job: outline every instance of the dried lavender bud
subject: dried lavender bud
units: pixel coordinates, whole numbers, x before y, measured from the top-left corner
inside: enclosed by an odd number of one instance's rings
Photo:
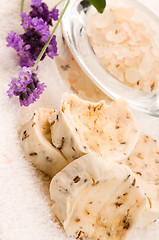
[[[36,99],[39,99],[40,95],[44,90],[45,86],[46,87],[44,83],[40,83],[38,79],[36,74],[32,72],[30,68],[22,67],[24,68],[20,71],[19,76],[18,78],[12,78],[12,80],[10,84],[9,85],[9,89],[7,92],[9,97],[12,98],[13,96],[17,96],[19,97],[20,105],[23,106],[28,106],[36,101]]]

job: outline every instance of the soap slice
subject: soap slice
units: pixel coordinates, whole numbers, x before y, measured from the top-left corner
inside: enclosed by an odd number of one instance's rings
[[[141,186],[144,191],[148,197],[150,206],[151,206],[151,209],[148,208],[144,213],[143,211],[143,216],[140,223],[141,226],[145,226],[155,221],[159,218],[159,147],[156,140],[148,136],[142,134],[139,138],[139,139],[133,151],[130,155],[123,163],[130,167],[132,171],[136,174],[136,177],[140,183]]]
[[[52,179],[50,187],[50,195],[54,203],[53,210],[55,214],[62,224],[66,232],[67,236],[69,236],[81,239],[87,237],[94,240],[100,239],[101,240],[123,240],[129,231],[135,224],[146,203],[146,197],[142,190],[139,187],[134,174],[132,172],[127,166],[121,165],[109,160],[106,161],[100,156],[95,153],[90,153],[72,162],[68,165]]]
[[[68,162],[64,157],[61,152],[52,145],[51,141],[51,137],[50,126],[48,122],[48,118],[54,111],[55,110],[45,109],[42,108],[34,112],[32,119],[24,126],[22,128],[20,132],[20,144],[25,154],[26,158],[30,160],[33,164],[36,167],[51,177],[51,178],[58,172],[68,164]]]
[[[54,146],[60,149],[60,150],[69,161],[71,161],[88,153],[92,151],[99,153],[107,159],[111,159],[113,161],[119,161],[125,158],[130,154],[134,147],[138,139],[138,127],[135,119],[129,109],[126,102],[121,100],[112,102],[113,103],[108,105],[103,101],[95,103],[83,100],[72,94],[64,94],[60,110],[52,114],[49,120],[51,127],[51,132],[52,142]]]

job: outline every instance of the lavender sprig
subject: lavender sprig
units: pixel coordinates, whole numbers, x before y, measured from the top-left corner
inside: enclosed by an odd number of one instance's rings
[[[31,3],[31,7],[32,9],[29,14],[24,13],[21,13],[22,22],[21,25],[22,25],[25,32],[21,35],[16,33],[12,31],[8,34],[7,41],[8,42],[7,46],[11,46],[12,47],[17,51],[17,55],[19,56],[20,60],[20,66],[32,67],[37,59],[45,44],[51,35],[49,28],[49,26],[53,24],[52,21],[57,21],[58,19],[59,11],[56,7],[50,11],[48,9],[47,5],[40,0],[32,0]],[[57,54],[57,46],[56,37],[55,35],[53,39],[41,58],[42,61],[46,56],[46,55],[52,58],[53,58],[58,55]],[[21,9],[23,9],[24,0],[21,4]],[[18,46],[15,46],[17,42]]]
[[[20,65],[22,68],[17,79],[14,77],[9,85],[9,90],[6,92],[11,99],[14,96],[19,96],[20,106],[28,106],[36,101],[40,96],[43,92],[46,85],[38,80],[36,72],[39,61],[44,59],[46,55],[52,58],[57,55],[57,48],[56,37],[54,34],[60,22],[62,17],[60,16],[59,21],[58,18],[58,9],[54,8],[49,12],[47,5],[40,0],[32,0],[31,6],[32,10],[28,15],[25,13],[21,13],[22,21],[22,25],[25,31],[23,34],[19,35],[11,30],[6,39],[8,43],[7,46],[10,46],[17,51],[17,54],[20,58]],[[54,28],[51,35],[49,29],[49,25],[52,25],[52,20],[58,21]],[[24,1],[22,0],[21,5],[21,9],[23,9]],[[63,16],[64,13],[67,7],[65,7],[61,15]],[[34,11],[36,11],[36,16],[34,16]]]
[[[33,72],[32,72],[31,68],[23,67],[19,74],[19,77],[17,78],[12,78],[12,80],[8,87],[10,87],[7,93],[10,99],[11,98],[14,96],[18,96],[19,97],[20,105],[23,106],[27,107],[28,106],[32,103],[34,103],[40,96],[43,92],[45,87],[47,86],[43,83],[40,83],[40,82],[37,77],[37,74]]]
[[[51,41],[53,38],[55,32],[57,28],[60,23],[63,16],[69,4],[70,0],[68,0],[58,20],[53,30],[51,35],[44,46],[40,54],[39,55],[39,56],[36,61],[33,67],[32,66],[32,70],[36,70],[36,68],[38,64],[46,50],[48,46],[51,42]]]
[[[21,15],[22,21],[21,25],[23,25],[24,33],[20,35],[12,31],[8,35],[6,39],[8,44],[6,45],[12,47],[17,53],[20,59],[20,65],[22,68],[17,79],[14,77],[9,85],[9,90],[6,92],[11,99],[14,96],[19,96],[20,106],[28,106],[36,101],[40,96],[43,92],[46,85],[40,82],[35,72],[37,69],[39,61],[43,60],[47,56],[54,58],[57,54],[57,46],[56,37],[54,34],[69,4],[70,0],[67,1],[63,10],[59,18],[59,10],[56,8],[57,4],[50,12],[47,5],[40,0],[31,0],[31,7],[32,9],[28,15],[23,12],[24,4],[24,0],[21,0]],[[89,0],[96,8],[100,12],[104,11],[105,5],[105,0]],[[51,34],[48,27],[53,25],[53,21],[57,21],[57,22],[53,29]],[[60,3],[64,0],[62,0],[58,3]]]

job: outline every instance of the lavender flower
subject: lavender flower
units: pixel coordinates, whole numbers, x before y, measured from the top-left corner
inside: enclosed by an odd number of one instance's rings
[[[21,16],[23,20],[22,24],[21,24],[25,30],[27,30],[26,32],[27,34],[27,31],[34,30],[34,32],[36,32],[41,36],[43,41],[47,41],[50,36],[50,33],[49,28],[46,22],[41,18],[40,19],[37,17],[32,18],[27,16],[26,13],[22,13]],[[23,36],[22,34],[21,36]]]
[[[53,8],[51,12],[50,13],[50,14],[54,21],[57,21],[59,16],[59,11],[56,7],[54,8]]]
[[[15,49],[20,59],[20,66],[23,67],[19,74],[18,78],[13,78],[9,85],[9,90],[6,92],[11,99],[14,95],[15,96],[19,97],[20,105],[23,106],[28,106],[32,103],[36,101],[40,96],[46,87],[44,83],[40,83],[37,77],[37,74],[32,71],[30,67],[35,70],[38,66],[39,61],[43,60],[47,54],[51,58],[57,57],[57,46],[56,37],[53,30],[52,35],[49,30],[49,25],[53,26],[52,25],[52,20],[56,21],[58,20],[59,10],[55,8],[49,11],[48,6],[40,0],[31,0],[31,7],[32,9],[28,15],[25,13],[21,13],[22,22],[21,24],[24,30],[24,33],[20,35],[12,31],[8,35],[6,39],[8,44],[6,45]],[[58,25],[60,21],[56,23]]]
[[[6,39],[8,43],[7,45],[9,48],[9,46],[16,50],[18,52],[22,50],[23,46],[23,41],[19,35],[13,31],[11,31],[8,35]]]
[[[24,20],[22,24],[24,28],[27,31],[23,34],[19,35],[16,33],[12,31],[9,33],[6,39],[8,43],[7,46],[10,46],[14,48],[17,52],[17,54],[20,58],[20,66],[32,67],[49,37],[51,36],[50,33],[48,25],[44,21],[43,19],[33,18],[28,17],[25,13],[22,14],[23,20]],[[42,60],[45,58],[46,54],[50,57],[52,58],[57,55],[57,48],[56,37],[54,37],[51,41],[47,50],[43,55]]]
[[[28,52],[30,52],[26,55],[31,57],[29,58],[31,59],[35,62],[40,53],[43,47],[50,36],[50,34],[49,29],[47,25],[43,20],[43,19],[34,18],[30,20],[29,20],[28,24],[29,26],[28,30],[23,34],[21,36],[24,42],[25,53]],[[23,60],[22,62],[23,65],[20,66],[26,66]],[[27,64],[27,66],[31,66],[33,65]],[[45,56],[45,54],[42,59],[40,60],[43,60]],[[29,63],[29,59],[28,57],[28,61]],[[26,49],[27,46],[27,51]]]
[[[22,67],[27,66],[25,67],[30,67],[34,66],[35,62],[37,59],[39,55],[45,44],[51,35],[49,29],[49,25],[52,25],[52,20],[57,20],[58,18],[58,9],[55,8],[51,11],[48,10],[48,6],[40,0],[32,0],[31,6],[33,10],[27,15],[26,13],[21,13],[21,18],[23,19],[22,24],[23,28],[25,31],[23,34],[19,35],[16,33],[12,31],[9,33],[6,39],[8,43],[7,46],[9,46],[15,49],[20,59],[20,66]],[[54,36],[45,52],[42,57],[41,59],[42,61],[45,57],[47,55],[52,58],[57,55],[57,48],[56,37]]]
[[[20,105],[23,106],[28,106],[36,101],[36,99],[39,99],[41,93],[42,94],[43,92],[45,87],[46,87],[44,83],[40,83],[37,77],[37,74],[33,73],[35,72],[32,72],[31,68],[22,67],[24,68],[20,71],[19,76],[18,78],[12,78],[12,80],[10,84],[9,85],[9,89],[7,92],[8,95],[11,99],[13,96],[17,96],[19,97]]]
[[[33,10],[29,13],[29,16],[32,18],[37,17],[42,19],[48,24],[46,25],[51,25],[52,27],[52,20],[58,20],[59,10],[55,8],[51,11],[49,11],[47,4],[43,3],[39,0],[40,1],[36,0],[32,0],[32,2],[31,6]]]
[[[41,5],[42,1],[40,0],[32,0],[31,6],[39,7]]]
[[[31,57],[31,53],[27,50],[27,45],[25,45],[23,50],[18,52],[17,54],[20,58],[20,66],[22,67],[26,66],[24,67],[30,67],[34,66],[35,61],[34,60],[32,55]]]
[[[22,25],[24,30],[27,30],[30,26],[31,24],[30,23],[32,19],[33,18],[30,18],[24,11],[22,14],[21,12],[21,17],[23,21],[22,21],[21,25]]]
[[[47,54],[50,58],[54,59],[53,58],[58,55],[57,52],[57,47],[56,36],[54,35],[49,44],[47,50]]]

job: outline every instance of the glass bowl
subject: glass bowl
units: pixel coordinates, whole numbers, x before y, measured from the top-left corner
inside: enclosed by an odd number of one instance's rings
[[[86,21],[89,16],[95,12],[95,10],[87,0],[79,1],[81,0],[71,0],[69,5],[63,17],[62,22],[62,32],[64,37],[71,52],[75,59],[82,69],[95,84],[108,96],[112,99],[117,99],[121,98],[126,100],[130,105],[132,107],[139,110],[147,113],[151,115],[159,117],[159,88],[147,93],[133,88],[121,82],[114,77],[103,67],[90,44],[86,31]],[[150,23],[157,29],[159,29],[159,20],[157,16],[145,6],[137,0],[121,0],[115,1],[111,1],[117,5],[114,6],[132,6],[144,12],[151,19]],[[156,41],[159,40],[159,30],[156,34]]]

